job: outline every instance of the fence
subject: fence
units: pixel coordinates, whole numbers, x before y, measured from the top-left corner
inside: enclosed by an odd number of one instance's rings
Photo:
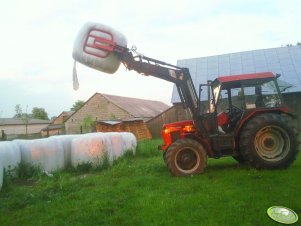
[[[4,130],[1,131],[1,136],[0,141],[9,141],[17,139],[37,139],[42,138],[42,137],[41,133],[27,134],[28,135],[24,134],[5,134]]]

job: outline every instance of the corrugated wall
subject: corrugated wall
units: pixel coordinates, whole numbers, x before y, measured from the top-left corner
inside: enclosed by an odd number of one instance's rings
[[[191,119],[189,116],[189,115],[184,109],[182,105],[183,104],[177,104],[167,110],[161,114],[148,121],[147,122],[147,126],[149,129],[150,133],[151,133],[153,138],[161,138],[161,130],[164,124],[180,121]]]

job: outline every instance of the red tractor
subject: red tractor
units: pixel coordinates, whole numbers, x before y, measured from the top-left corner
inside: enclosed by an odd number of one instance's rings
[[[190,112],[191,120],[163,125],[162,133],[164,144],[159,147],[163,152],[163,157],[171,173],[176,176],[187,176],[201,173],[207,165],[207,157],[218,158],[225,156],[231,156],[239,162],[248,164],[258,169],[271,169],[286,168],[295,160],[298,153],[299,144],[297,132],[292,126],[292,121],[295,117],[284,105],[283,100],[276,76],[269,72],[219,77],[214,80],[200,86],[198,95],[194,86],[188,69],[165,63],[142,55],[131,49],[119,45],[112,40],[113,35],[108,36],[109,31],[105,31],[106,36],[96,37],[103,32],[94,28],[87,31],[87,37],[93,37],[92,42],[87,38],[84,44],[83,53],[87,46],[94,51],[101,50],[105,57],[110,54],[119,59],[128,70],[134,70],[139,73],[148,76],[152,76],[169,81],[175,84],[184,107]]]
[[[161,148],[164,152],[164,158],[167,165],[172,174],[179,176],[201,173],[206,167],[207,156],[214,158],[219,158],[223,156],[231,156],[241,163],[247,163],[258,169],[267,169],[286,168],[295,160],[298,152],[298,137],[296,131],[292,126],[291,122],[294,117],[287,108],[283,106],[283,99],[277,82],[277,78],[270,72],[259,73],[220,77],[212,81],[208,81],[208,84],[201,84],[199,97],[202,98],[204,89],[206,91],[207,101],[199,101],[198,114],[190,121],[181,122],[164,125],[162,132],[165,144]]]

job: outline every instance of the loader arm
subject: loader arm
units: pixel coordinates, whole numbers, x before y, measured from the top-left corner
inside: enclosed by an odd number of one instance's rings
[[[176,85],[181,101],[184,105],[184,107],[189,109],[193,119],[197,119],[199,114],[198,106],[198,97],[189,72],[188,68],[184,68],[173,65],[154,59],[138,54],[134,56],[132,51],[125,47],[118,46],[118,47],[114,49],[114,53],[119,56],[121,60],[125,66],[128,70],[133,70],[143,75],[148,76],[153,76],[173,83]]]

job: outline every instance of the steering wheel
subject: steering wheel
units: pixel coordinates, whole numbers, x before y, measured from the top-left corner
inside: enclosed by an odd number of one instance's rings
[[[232,114],[240,113],[242,110],[234,105],[232,105]]]
[[[230,119],[229,128],[230,129],[232,128],[233,129],[240,118],[242,113],[242,110],[234,105],[232,105],[232,109],[231,109],[232,111],[230,112],[229,110],[229,115],[228,113]]]

